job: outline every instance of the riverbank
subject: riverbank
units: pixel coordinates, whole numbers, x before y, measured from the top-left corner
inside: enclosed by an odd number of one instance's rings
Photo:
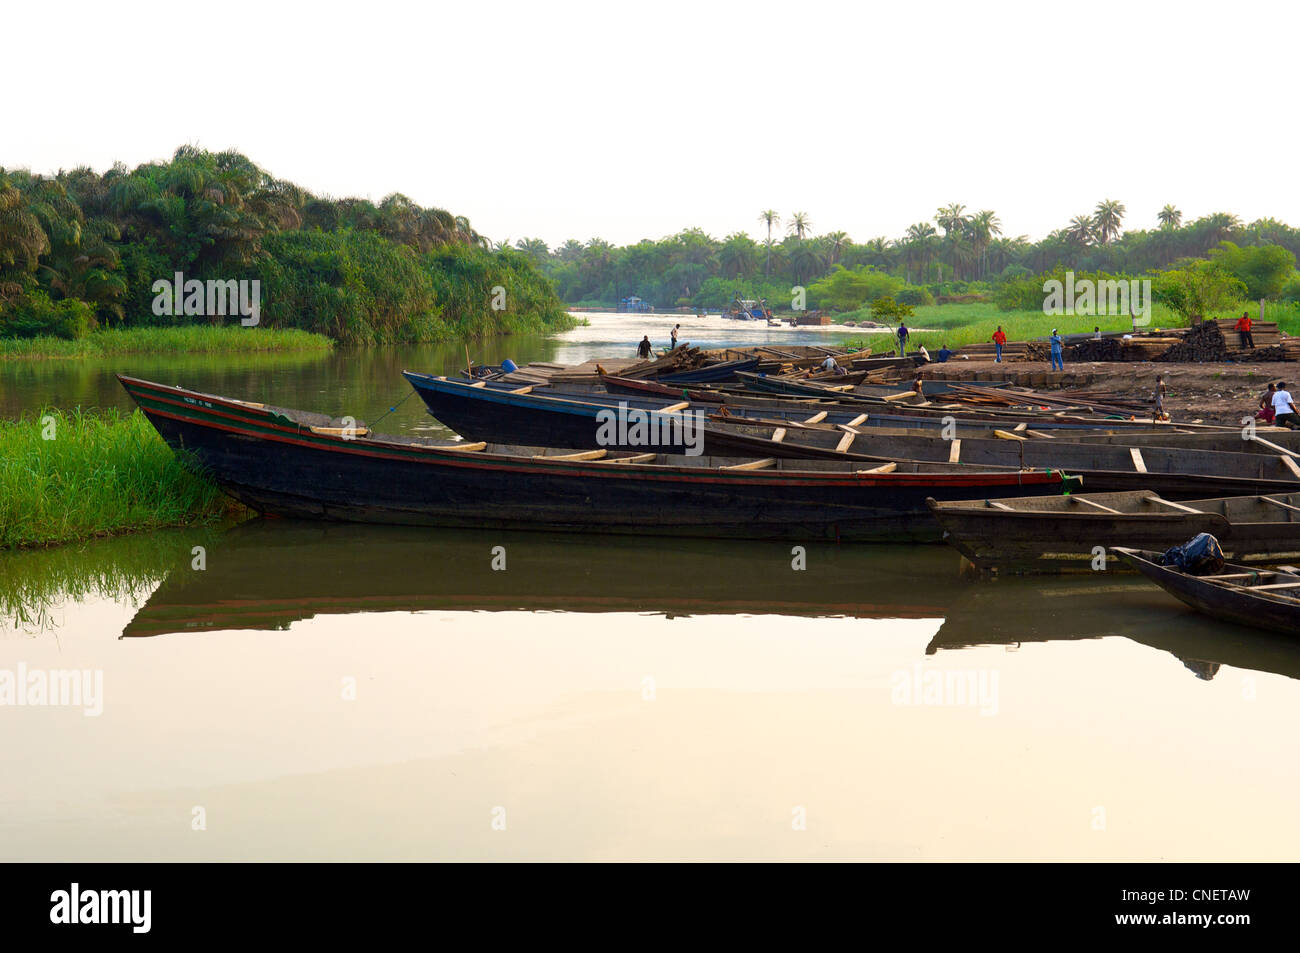
[[[331,350],[335,343],[326,336],[295,329],[248,328],[236,325],[191,325],[176,327],[150,327],[96,331],[81,339],[68,339],[50,336],[0,339],[0,360],[76,359],[146,354],[210,354],[316,352]]]
[[[248,512],[209,482],[186,468],[139,411],[126,415],[114,410],[99,414],[45,410],[12,421],[0,421],[0,549],[46,546],[102,536],[174,526],[216,523]]]

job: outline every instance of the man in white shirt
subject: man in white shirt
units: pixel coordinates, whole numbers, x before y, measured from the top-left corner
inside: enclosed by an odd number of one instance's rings
[[[834,356],[828,356],[824,362],[822,362],[821,367],[823,371],[829,371],[834,372],[837,376],[846,374],[847,372],[839,366]]]
[[[1283,382],[1279,382],[1272,398],[1275,415],[1274,424],[1294,429],[1300,428],[1300,416],[1293,401],[1292,396],[1286,388],[1287,384]]]

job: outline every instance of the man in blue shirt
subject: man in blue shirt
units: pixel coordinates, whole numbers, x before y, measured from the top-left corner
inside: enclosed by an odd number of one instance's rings
[[[1057,329],[1053,329],[1050,340],[1051,352],[1051,362],[1052,370],[1064,370],[1063,357],[1063,339],[1059,334]]]
[[[953,353],[945,343],[937,353],[936,358],[937,362],[942,363],[946,363]]]
[[[899,355],[904,357],[906,343],[909,337],[909,332],[904,322],[900,322],[900,325],[897,331],[897,335],[899,343]]]

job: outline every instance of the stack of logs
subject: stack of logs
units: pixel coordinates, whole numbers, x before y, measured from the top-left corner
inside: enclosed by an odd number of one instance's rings
[[[1233,330],[1236,319],[1207,320],[1189,329],[1142,332],[1124,337],[1112,335],[1066,343],[1064,358],[1071,362],[1211,362],[1300,361],[1300,338],[1283,338],[1274,322],[1254,322],[1252,333],[1255,348],[1240,347],[1238,332]],[[1003,361],[1048,361],[1050,351],[1047,342],[1008,342],[1003,351]],[[965,346],[958,353],[978,361],[992,361],[995,351],[992,342]]]

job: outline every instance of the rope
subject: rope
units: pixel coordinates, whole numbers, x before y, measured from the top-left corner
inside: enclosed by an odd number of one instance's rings
[[[412,388],[403,399],[393,406],[391,407],[373,423],[370,425],[372,430],[377,423],[393,412],[404,403],[408,399],[416,393]]]

